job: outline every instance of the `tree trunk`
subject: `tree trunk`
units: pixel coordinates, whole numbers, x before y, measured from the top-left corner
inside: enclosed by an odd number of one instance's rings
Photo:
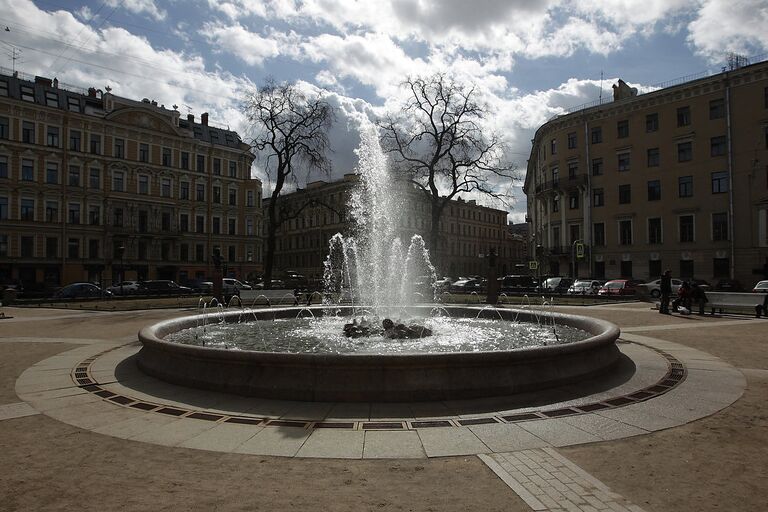
[[[443,258],[439,251],[439,238],[440,220],[443,209],[443,205],[440,205],[439,202],[433,199],[431,203],[431,223],[429,239],[430,260],[435,268],[438,275],[442,275],[446,273],[441,267]]]
[[[272,285],[272,280],[276,239],[276,232],[279,225],[278,219],[276,219],[277,204],[279,196],[279,192],[276,187],[275,192],[273,192],[269,205],[267,214],[268,218],[267,231],[267,244],[265,253],[263,282],[264,284],[264,289],[271,289]]]

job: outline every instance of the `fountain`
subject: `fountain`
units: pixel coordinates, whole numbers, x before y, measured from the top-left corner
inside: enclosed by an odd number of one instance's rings
[[[426,298],[436,303],[435,288],[425,289],[423,279],[435,283],[435,273],[422,237],[405,233],[402,221],[406,209],[391,177],[373,125],[363,127],[358,151],[360,183],[351,196],[349,207],[353,222],[349,233],[332,236],[324,271],[325,289],[320,306],[290,307],[225,311],[165,321],[142,329],[138,337],[144,345],[138,356],[138,365],[146,373],[177,384],[270,398],[319,401],[403,401],[444,400],[506,395],[568,383],[603,373],[617,362],[619,354],[615,341],[620,333],[615,325],[600,320],[526,308],[464,307],[417,305]]]

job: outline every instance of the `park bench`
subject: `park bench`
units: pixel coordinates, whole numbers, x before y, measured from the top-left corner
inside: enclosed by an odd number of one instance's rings
[[[717,309],[721,314],[724,309],[735,309],[740,310],[747,309],[751,312],[755,312],[759,318],[765,298],[765,294],[749,293],[721,292],[713,292],[707,291],[706,294],[708,300],[707,305],[710,309],[713,315]]]

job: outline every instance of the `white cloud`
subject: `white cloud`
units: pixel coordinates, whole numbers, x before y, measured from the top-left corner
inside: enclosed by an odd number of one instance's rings
[[[211,43],[215,49],[224,49],[240,58],[250,65],[261,66],[266,59],[277,57],[281,52],[281,47],[291,44],[287,35],[272,31],[267,36],[263,36],[246,30],[242,25],[238,24],[228,26],[221,23],[206,23],[200,31]]]
[[[120,6],[133,13],[138,14],[145,13],[156,20],[162,20],[166,18],[167,12],[159,8],[155,5],[154,0],[107,0],[107,5],[114,8],[115,7]]]
[[[763,0],[708,0],[698,12],[698,17],[688,25],[689,34],[688,40],[700,54],[709,57],[711,61],[723,62],[725,55],[731,51],[746,54],[768,51],[768,4]]]

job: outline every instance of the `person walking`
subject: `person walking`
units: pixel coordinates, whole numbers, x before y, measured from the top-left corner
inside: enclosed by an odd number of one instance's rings
[[[660,282],[660,288],[661,298],[660,302],[659,309],[660,314],[670,314],[669,309],[670,297],[672,289],[671,284],[671,271],[667,269],[661,277]]]

